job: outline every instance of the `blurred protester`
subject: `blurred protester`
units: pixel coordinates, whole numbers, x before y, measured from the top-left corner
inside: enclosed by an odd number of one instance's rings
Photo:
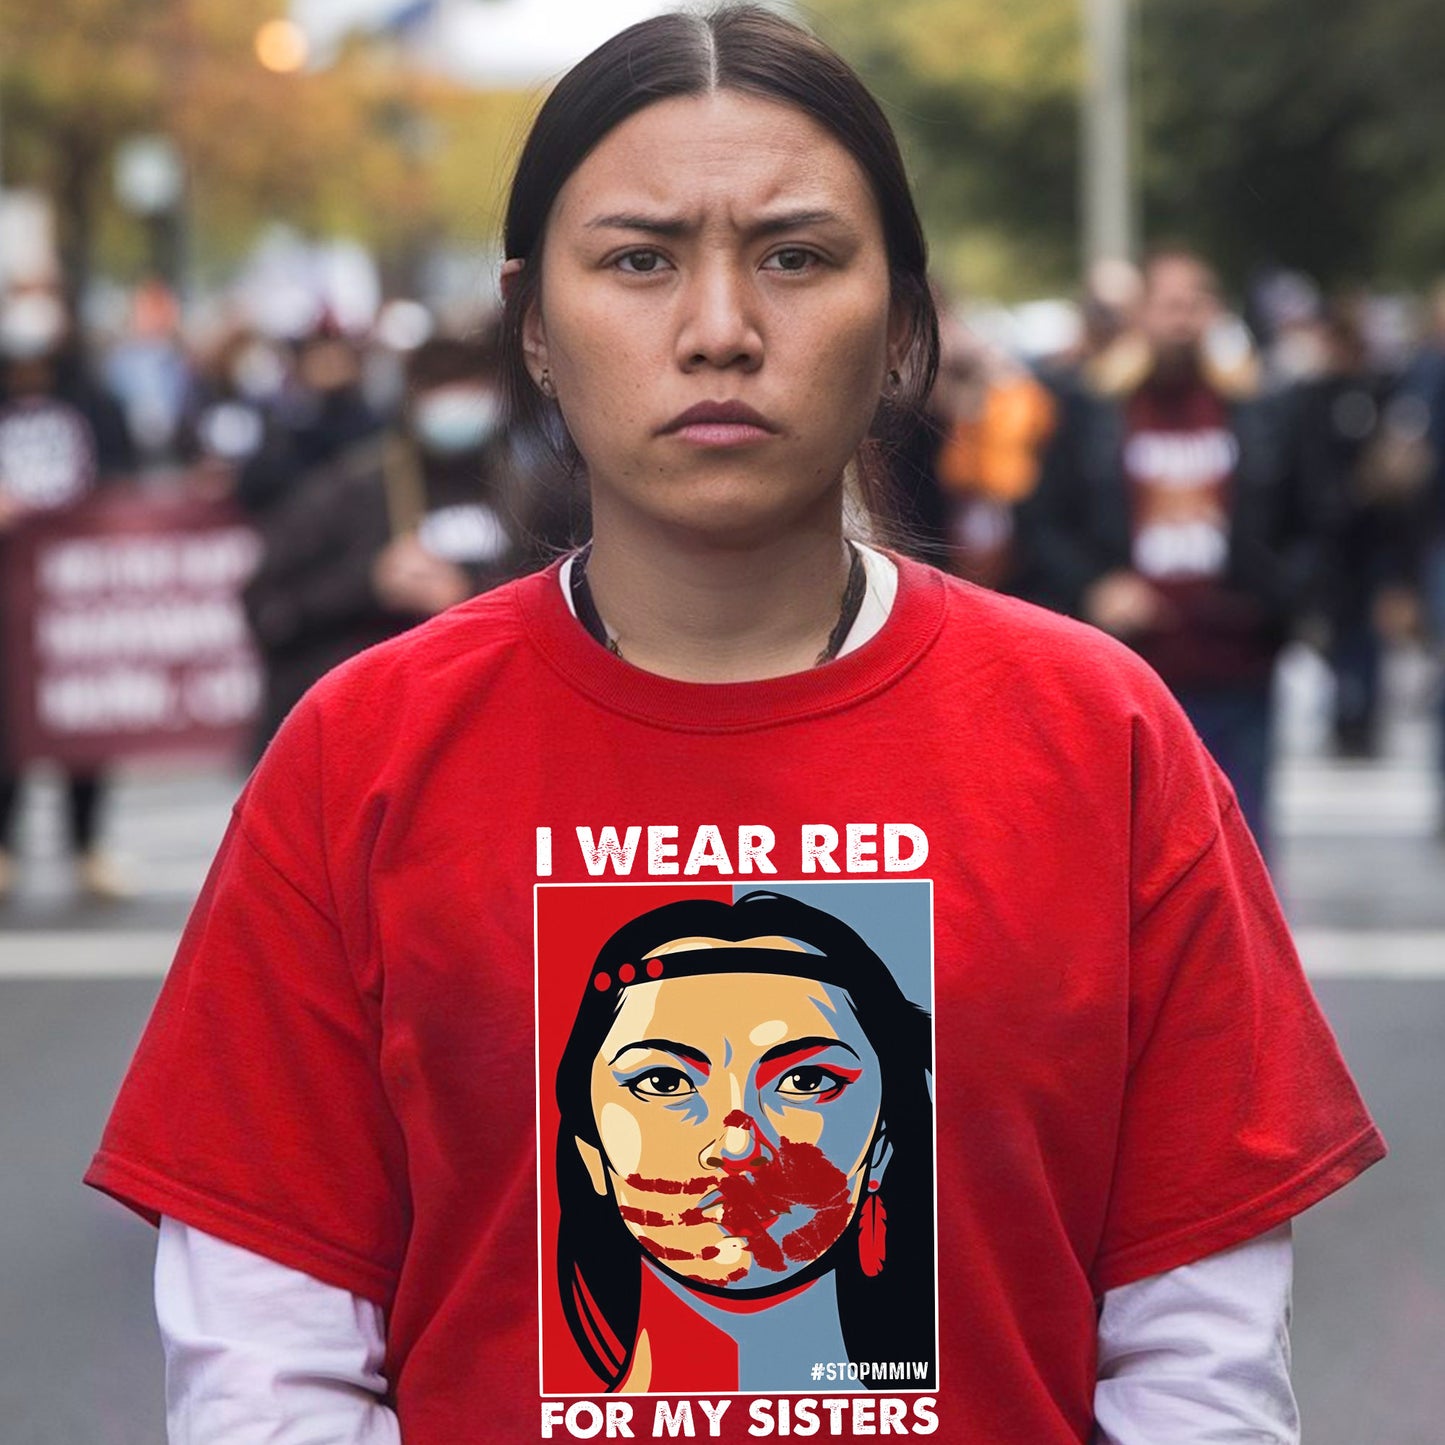
[[[939,297],[941,355],[938,377],[922,422],[915,427],[896,470],[902,494],[905,539],[918,556],[967,579],[995,589],[1007,589],[1012,575],[1013,509],[1037,482],[1042,449],[1053,427],[1055,409],[1048,390],[1022,365],[999,347],[985,342]]]
[[[327,322],[297,344],[294,371],[283,366],[284,383],[270,412],[274,425],[265,446],[245,464],[237,483],[236,500],[257,518],[287,499],[300,480],[381,431],[382,420],[368,403],[363,390],[361,357],[356,344]],[[261,352],[250,353],[259,373]]]
[[[1445,280],[1434,290],[1428,334],[1400,384],[1401,405],[1412,408],[1423,432],[1428,456],[1425,481],[1419,496],[1415,537],[1419,576],[1427,623],[1436,651],[1442,675],[1438,689],[1437,767],[1441,785],[1440,833],[1445,837]]]
[[[890,459],[897,540],[901,549],[947,571],[954,567],[949,501],[942,488],[937,471],[937,461],[952,422],[952,399],[945,376],[957,346],[956,335],[962,328],[943,294],[934,286],[934,297],[940,323],[940,363],[938,379],[922,410],[896,445]]]
[[[1268,266],[1260,271],[1249,288],[1246,316],[1258,341],[1264,375],[1269,385],[1282,390],[1300,384],[1310,384],[1322,376],[1331,365],[1330,344],[1326,332],[1324,299],[1316,282],[1305,273]]]
[[[351,447],[260,516],[264,558],[246,593],[246,607],[265,663],[267,682],[258,740],[263,746],[295,702],[322,674],[351,655],[524,570],[535,561],[527,525],[527,499],[520,491],[500,425],[496,341],[490,334],[485,341],[431,340],[408,358],[409,399],[397,429]]]
[[[142,465],[162,465],[175,462],[182,421],[192,384],[190,361],[181,334],[179,304],[168,286],[154,278],[138,287],[132,299],[127,333],[112,346],[105,357],[103,374],[107,388],[120,401],[133,449]]]
[[[244,490],[241,479],[249,470],[286,465],[278,458],[288,443],[279,433],[274,414],[288,376],[287,364],[277,348],[246,325],[231,328],[199,361],[186,408],[180,444],[183,459],[196,468],[204,482],[213,483],[217,490]]]
[[[965,578],[995,589],[1009,589],[1015,569],[1014,511],[1033,491],[1039,479],[1042,454],[1056,423],[1056,406],[1050,393],[1028,370],[999,348],[985,344],[957,321],[946,327],[938,393],[947,425],[933,466],[946,501],[953,570]]]
[[[134,465],[123,414],[113,399],[88,382],[69,345],[70,329],[64,305],[53,292],[40,290],[11,295],[0,303],[0,536],[37,515],[80,503],[101,481]],[[103,783],[96,772],[77,772],[66,775],[70,835],[82,888],[99,899],[120,899],[130,892],[112,858],[99,845],[98,818]],[[4,740],[0,738],[0,898],[13,887],[15,840],[21,776],[5,756]]]
[[[1315,327],[1313,348],[1321,374],[1299,381],[1298,463],[1301,482],[1327,526],[1319,605],[1328,629],[1328,651],[1336,682],[1333,723],[1335,748],[1342,757],[1374,757],[1379,747],[1380,679],[1384,645],[1412,625],[1414,609],[1411,591],[1415,515],[1429,465],[1423,427],[1414,420],[1419,409],[1395,391],[1394,379],[1373,363],[1361,323],[1360,304],[1339,302],[1327,307]],[[1306,331],[1302,324],[1292,332],[1297,356],[1304,356]]]
[[[1215,277],[1206,263],[1185,249],[1166,249],[1148,261],[1138,327],[1085,368],[1080,384],[1061,394],[1061,422],[1045,458],[1042,481],[1020,514],[1027,560],[1021,588],[1040,601],[1080,616],[1126,641],[1148,659],[1176,694],[1234,786],[1246,821],[1263,842],[1270,739],[1272,665],[1318,568],[1318,531],[1291,467],[1290,412],[1276,399],[1259,395],[1257,365],[1222,311]]]
[[[1074,369],[1089,365],[1109,351],[1134,329],[1143,297],[1144,281],[1138,267],[1125,258],[1105,257],[1093,263],[1086,274],[1080,306],[1082,324],[1080,341]]]

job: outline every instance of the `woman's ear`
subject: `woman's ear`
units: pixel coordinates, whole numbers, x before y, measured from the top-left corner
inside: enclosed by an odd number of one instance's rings
[[[895,299],[890,306],[887,340],[887,370],[891,373],[904,373],[909,358],[910,346],[913,338],[915,322],[910,309]]]
[[[543,377],[548,373],[549,367],[545,330],[541,317],[535,285],[523,316],[521,335],[523,352],[527,368],[534,383],[543,391]],[[511,304],[521,286],[526,263],[523,259],[514,258],[504,261],[500,275],[500,287],[504,304]]]
[[[574,1135],[574,1143],[591,1181],[595,1192],[600,1196],[604,1196],[608,1193],[604,1162],[600,1150],[594,1145]]]
[[[503,305],[508,304],[516,292],[525,264],[521,258],[512,258],[504,261],[500,270],[499,284]]]

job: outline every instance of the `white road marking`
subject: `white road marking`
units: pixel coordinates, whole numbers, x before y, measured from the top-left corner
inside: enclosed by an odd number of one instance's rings
[[[138,978],[163,976],[169,967],[179,940],[179,929],[123,931],[105,930],[53,930],[17,931],[0,934],[0,978],[69,979]]]
[[[1314,761],[1289,761],[1274,775],[1271,823],[1279,837],[1431,838],[1437,830],[1441,807],[1439,782],[1426,767],[1375,765],[1356,765]]]
[[[1294,939],[1310,978],[1409,979],[1445,979],[1445,930],[1358,930],[1309,928],[1297,930]]]

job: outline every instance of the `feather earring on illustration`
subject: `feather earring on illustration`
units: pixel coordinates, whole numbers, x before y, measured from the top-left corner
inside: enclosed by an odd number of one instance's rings
[[[860,1266],[865,1276],[875,1277],[883,1271],[886,1257],[886,1212],[879,1194],[879,1180],[871,1179],[868,1186],[869,1191],[860,1210],[858,1244]]]

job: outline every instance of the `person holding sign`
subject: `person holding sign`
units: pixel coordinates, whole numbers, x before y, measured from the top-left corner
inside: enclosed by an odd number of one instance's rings
[[[72,506],[88,495],[105,477],[128,469],[133,460],[120,408],[108,396],[87,384],[66,352],[68,324],[63,304],[53,293],[43,290],[15,294],[0,305],[0,537],[32,516]],[[70,832],[81,886],[94,898],[113,901],[128,897],[131,889],[98,841],[98,818],[103,784],[95,772],[68,773],[66,780]],[[14,880],[15,827],[22,779],[5,760],[0,744],[0,900],[10,893]]]

